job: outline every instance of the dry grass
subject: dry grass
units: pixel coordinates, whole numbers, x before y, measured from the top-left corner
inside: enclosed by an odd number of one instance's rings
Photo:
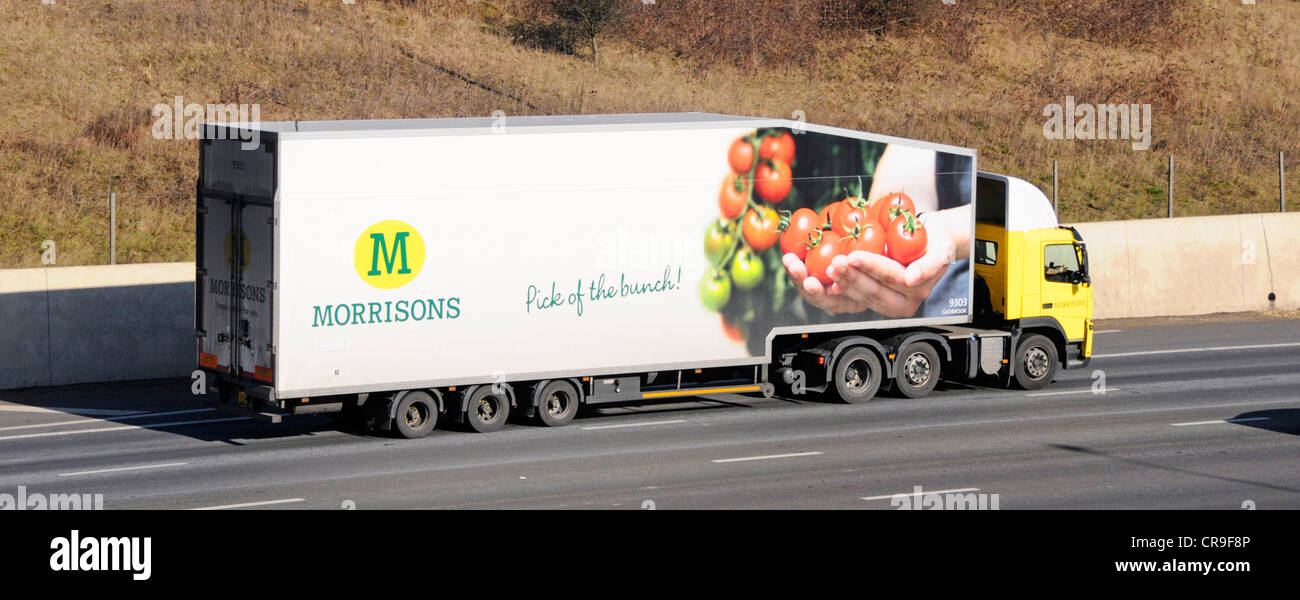
[[[625,26],[602,41],[601,61],[512,42],[509,25],[527,0],[419,0],[343,3],[270,0],[171,2],[133,1],[57,3],[0,0],[0,97],[6,99],[0,129],[0,267],[39,266],[41,240],[56,240],[60,265],[107,262],[107,192],[111,185],[119,199],[119,262],[190,260],[193,255],[192,206],[197,153],[194,141],[154,140],[149,132],[151,106],[181,96],[189,103],[260,103],[263,120],[483,116],[500,109],[511,115],[694,110],[785,117],[802,110],[810,121],[978,148],[981,168],[1017,175],[1051,189],[1051,160],[1060,160],[1063,219],[1078,221],[1160,216],[1164,211],[1165,156],[1175,154],[1179,215],[1269,211],[1276,206],[1276,151],[1296,157],[1300,89],[1300,3],[1134,0],[1138,5],[1171,8],[1119,33],[1087,19],[1103,2],[1093,0],[993,4],[972,0],[895,18],[858,11],[874,20],[838,19],[827,5],[876,6],[871,0],[711,2],[663,0],[640,6]],[[1151,103],[1156,123],[1152,151],[1134,152],[1125,141],[1053,141],[1042,138],[1043,105],[1063,102],[1066,94],[1088,103]],[[1300,195],[1300,164],[1292,161],[1287,188]]]

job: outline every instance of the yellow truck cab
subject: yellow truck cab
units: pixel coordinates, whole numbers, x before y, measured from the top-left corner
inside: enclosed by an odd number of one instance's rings
[[[980,172],[977,181],[976,224],[973,259],[976,278],[974,297],[976,325],[1011,331],[1010,347],[1016,349],[1008,376],[1025,388],[1035,389],[1049,383],[1057,367],[1086,367],[1092,354],[1092,294],[1086,247],[1076,229],[1059,225],[1050,202],[1036,186],[1018,178]],[[1050,343],[1029,343],[1031,336],[1040,336]]]

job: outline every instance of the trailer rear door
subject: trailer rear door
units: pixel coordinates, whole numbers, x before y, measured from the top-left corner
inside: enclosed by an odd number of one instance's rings
[[[202,170],[197,192],[197,228],[198,234],[196,304],[200,366],[249,383],[274,384],[275,348],[273,321],[275,216],[274,211],[275,158],[273,141],[265,138],[256,149],[244,150],[237,139],[209,139],[202,142],[201,159]]]

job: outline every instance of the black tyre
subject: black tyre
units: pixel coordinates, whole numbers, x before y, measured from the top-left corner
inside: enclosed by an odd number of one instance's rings
[[[579,405],[579,392],[569,380],[550,380],[543,385],[539,394],[537,412],[538,420],[543,424],[550,427],[557,427],[567,425],[573,421],[577,413]]]
[[[1045,336],[1037,334],[1031,334],[1021,340],[1016,351],[1015,376],[1016,383],[1021,389],[1030,390],[1040,389],[1050,383],[1053,379],[1059,364],[1057,349],[1053,342]]]
[[[845,403],[865,402],[873,398],[879,389],[883,375],[881,361],[872,350],[861,346],[847,349],[838,359],[832,371],[832,382],[827,391]]]
[[[893,389],[906,398],[920,398],[926,396],[933,390],[940,378],[941,364],[938,354],[934,347],[925,342],[911,342],[898,355],[898,367],[895,374]]]
[[[438,416],[437,404],[431,395],[426,392],[414,391],[405,394],[397,405],[392,428],[401,436],[408,439],[420,438],[428,435],[435,427]]]
[[[468,399],[466,409],[462,419],[470,430],[480,433],[487,433],[496,431],[502,428],[507,421],[510,413],[510,399],[504,388],[494,391],[492,385],[484,385],[475,388]]]

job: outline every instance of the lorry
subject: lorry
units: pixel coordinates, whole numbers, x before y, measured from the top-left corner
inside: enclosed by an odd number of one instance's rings
[[[208,403],[275,422],[288,415],[343,413],[408,438],[423,437],[445,420],[477,432],[496,431],[513,415],[557,427],[571,422],[581,407],[666,401],[723,394],[806,395],[857,403],[884,393],[915,399],[929,394],[940,379],[985,381],[1034,390],[1050,383],[1058,369],[1086,366],[1092,350],[1092,300],[1086,246],[1076,230],[1058,225],[1052,205],[1035,186],[1016,178],[977,171],[975,150],[789,120],[700,113],[204,124],[196,192],[196,331],[198,364],[208,383]]]

